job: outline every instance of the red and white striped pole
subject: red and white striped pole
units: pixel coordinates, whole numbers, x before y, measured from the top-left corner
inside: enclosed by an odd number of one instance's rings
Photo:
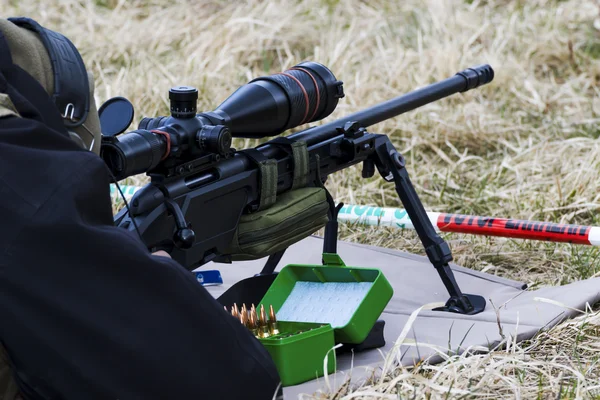
[[[502,218],[443,213],[428,212],[427,214],[431,222],[438,232],[449,232],[482,235],[555,242],[562,242],[587,245],[600,246],[600,227],[575,225]],[[357,223],[362,225],[387,226],[402,229],[415,229],[406,211],[402,209],[352,205],[345,205],[340,211],[338,219],[347,223]]]

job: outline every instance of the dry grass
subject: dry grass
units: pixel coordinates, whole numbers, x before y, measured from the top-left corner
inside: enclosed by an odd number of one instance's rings
[[[334,399],[418,399],[422,398],[433,399],[463,398],[472,399],[533,399],[600,398],[600,344],[598,340],[600,333],[600,314],[588,313],[540,334],[530,341],[517,343],[509,337],[491,352],[473,348],[461,355],[450,356],[440,352],[445,361],[434,365],[424,362],[412,367],[397,367],[387,374],[374,373],[362,386],[343,385],[335,395],[322,398]],[[302,399],[320,399],[322,397],[310,396]]]
[[[480,89],[449,98],[373,127],[371,131],[388,134],[407,159],[410,173],[427,210],[597,225],[600,221],[600,3],[592,0],[438,1],[331,0],[211,1],[154,0],[149,1],[0,0],[3,15],[27,15],[73,39],[96,78],[98,103],[118,94],[128,97],[137,107],[136,118],[166,114],[168,88],[177,84],[195,85],[200,91],[199,109],[211,110],[239,86],[257,76],[277,72],[309,58],[325,64],[344,82],[347,95],[331,118],[341,116],[449,76],[471,65],[490,63],[496,70],[495,82]],[[531,342],[472,357],[457,356],[441,364],[397,369],[387,382],[370,387],[371,391],[435,398],[558,398],[586,398],[598,396],[599,314],[592,313],[539,335]],[[532,287],[563,284],[600,274],[598,248],[448,234],[457,263],[479,270],[528,282]],[[338,201],[401,207],[392,187],[378,178],[361,180],[358,167],[333,175],[327,184]],[[343,227],[343,239],[423,253],[414,233],[364,227]],[[252,145],[256,142],[237,140],[236,147]],[[127,183],[142,183],[146,177],[136,177]]]

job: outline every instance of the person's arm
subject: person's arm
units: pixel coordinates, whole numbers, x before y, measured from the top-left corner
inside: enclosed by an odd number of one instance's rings
[[[35,121],[9,116],[0,125],[0,217],[14,227],[0,227],[0,319],[2,323],[1,338],[20,374],[18,380],[21,386],[55,391],[67,399],[227,398],[272,399],[279,382],[277,371],[265,348],[196,281],[192,274],[171,259],[150,254],[138,237],[113,226],[107,171],[101,159],[92,153],[69,147],[64,138]]]

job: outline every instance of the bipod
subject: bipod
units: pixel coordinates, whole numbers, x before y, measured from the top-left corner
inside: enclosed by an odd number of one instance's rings
[[[363,173],[364,178],[371,177],[374,173],[374,164],[381,175],[386,181],[395,183],[395,189],[409,216],[430,261],[436,269],[450,296],[445,305],[434,309],[434,311],[444,311],[470,315],[477,314],[485,310],[486,302],[482,296],[462,293],[451,269],[449,263],[452,259],[452,254],[448,245],[436,232],[412,184],[405,166],[405,159],[395,148],[388,137],[384,135],[375,135],[375,152],[364,162]]]

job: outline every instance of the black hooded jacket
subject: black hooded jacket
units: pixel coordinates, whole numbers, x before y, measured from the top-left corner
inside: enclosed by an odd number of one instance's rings
[[[0,32],[0,93],[8,94],[21,116],[0,117],[0,340],[7,350],[25,399],[272,399],[279,382],[276,368],[264,347],[197,282],[192,274],[172,260],[151,255],[137,236],[113,225],[108,172],[101,158],[78,147],[68,136],[56,108],[41,86],[23,70],[11,62],[5,41]]]

